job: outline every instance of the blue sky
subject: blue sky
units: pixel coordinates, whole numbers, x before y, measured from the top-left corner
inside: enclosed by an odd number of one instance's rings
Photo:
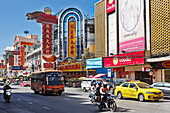
[[[2,56],[6,47],[11,46],[15,43],[14,42],[15,35],[24,36],[25,36],[24,31],[27,30],[32,34],[38,35],[40,40],[41,34],[41,24],[34,22],[36,21],[27,20],[25,15],[29,12],[40,11],[44,11],[42,10],[46,7],[50,7],[52,10],[52,14],[55,14],[61,10],[69,7],[73,7],[73,6],[81,10],[82,12],[90,17],[94,16],[94,4],[100,0],[0,0],[0,12],[1,10],[0,17],[0,59],[2,59]]]

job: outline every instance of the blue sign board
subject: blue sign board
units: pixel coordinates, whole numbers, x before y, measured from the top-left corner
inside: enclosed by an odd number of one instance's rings
[[[23,66],[12,66],[12,70],[23,70]]]
[[[100,58],[87,59],[86,62],[86,69],[93,69],[102,68],[103,66],[102,57],[98,57]]]
[[[1,62],[0,64],[0,69],[1,67]]]

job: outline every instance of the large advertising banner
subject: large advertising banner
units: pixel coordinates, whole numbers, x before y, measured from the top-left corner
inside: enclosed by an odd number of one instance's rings
[[[123,0],[119,1],[119,53],[123,52],[121,51],[129,52],[143,50],[145,49],[145,41],[144,24],[144,1],[142,0]]]
[[[126,54],[115,55],[108,57],[103,58],[104,63],[104,67],[114,67],[119,66],[117,67],[122,66],[133,65],[144,64],[145,62],[145,58],[144,51],[137,51],[139,52],[125,53]]]
[[[68,23],[68,57],[71,57],[76,58],[76,21],[72,21]]]
[[[111,13],[111,12],[115,11],[116,7],[115,6],[115,0],[106,0],[107,10],[107,14]]]

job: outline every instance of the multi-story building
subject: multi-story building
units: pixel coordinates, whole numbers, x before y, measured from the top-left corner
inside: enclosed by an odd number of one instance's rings
[[[37,35],[27,35],[24,37],[16,35],[15,37],[14,44],[15,51],[19,51],[20,55],[14,55],[14,66],[18,66],[22,65],[27,69],[24,71],[15,71],[15,76],[20,75],[27,75],[33,70],[31,70],[32,68],[35,64],[34,60],[33,62],[30,62],[30,58],[27,55],[31,54],[35,49],[40,47],[41,45],[40,41],[39,40]],[[25,48],[24,49],[24,53],[23,62],[25,63],[21,64],[21,59],[22,58],[21,53],[21,52],[21,47]],[[32,43],[32,45],[23,44],[21,43],[26,43],[24,42]],[[34,59],[35,61],[35,58]]]
[[[126,78],[135,79],[143,81],[150,83],[158,81],[169,81],[170,77],[169,67],[168,66],[170,63],[169,55],[170,51],[169,41],[170,37],[169,18],[170,18],[169,13],[169,5],[170,5],[169,1],[163,0],[164,1],[154,0],[149,1],[145,0],[140,0],[132,2],[128,2],[126,5],[124,1],[109,0],[111,1],[105,0],[101,0],[95,4],[95,48],[97,48],[95,52],[96,57],[101,57],[110,56],[102,59],[104,68],[111,68],[115,78]]]

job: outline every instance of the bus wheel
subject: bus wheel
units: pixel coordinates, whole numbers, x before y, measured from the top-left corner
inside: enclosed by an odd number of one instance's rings
[[[47,95],[46,91],[44,90],[42,90],[43,95]]]
[[[39,92],[35,90],[35,87],[34,89],[34,93],[36,94],[40,93]]]
[[[62,91],[58,92],[58,95],[61,95],[62,93]]]

